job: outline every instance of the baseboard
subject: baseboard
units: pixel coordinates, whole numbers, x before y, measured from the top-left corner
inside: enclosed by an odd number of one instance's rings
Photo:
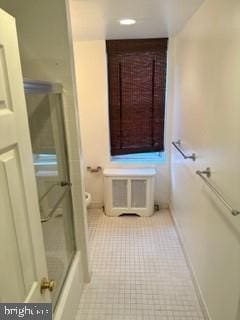
[[[103,202],[99,201],[92,201],[90,205],[89,204],[89,209],[102,209],[104,205]],[[159,202],[155,202],[155,204],[158,204],[160,209],[169,209],[169,204],[167,203]]]
[[[154,201],[154,205],[156,205],[160,208],[158,209],[169,209],[169,203],[165,203],[158,201]]]
[[[92,201],[90,205],[89,204],[89,209],[102,209],[104,205],[103,202],[99,201]]]
[[[180,243],[189,269],[191,274],[191,276],[195,289],[198,298],[203,314],[205,320],[211,320],[211,318],[206,304],[200,287],[199,283],[197,279],[196,274],[189,255],[185,247],[184,238],[175,215],[173,206],[170,202],[169,209],[170,213],[175,226]]]
[[[167,203],[161,203],[160,201],[159,206],[159,208],[162,209],[169,209],[169,204]]]
[[[54,320],[74,320],[76,317],[80,300],[84,285],[82,272],[81,271],[81,255],[78,251],[75,256],[71,266],[66,280],[60,297],[55,310],[54,315]]]

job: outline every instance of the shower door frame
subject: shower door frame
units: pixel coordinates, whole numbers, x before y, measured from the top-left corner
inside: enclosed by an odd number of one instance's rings
[[[74,191],[75,185],[73,182],[71,193],[72,198],[74,236],[76,249],[75,255],[70,266],[57,303],[54,314],[54,320],[62,320],[67,316],[68,318],[75,317],[79,301],[83,288],[84,283],[88,283],[91,279],[88,261],[88,239],[87,216],[85,202],[84,184],[82,181],[80,189],[78,185]],[[66,123],[66,110],[64,102],[65,100],[63,87],[61,83],[51,83],[53,82],[34,80],[24,78],[24,89],[25,93],[53,94],[57,94],[61,95],[60,99],[62,104],[61,109],[63,115],[65,142],[66,140],[66,154],[67,168],[70,178],[70,182],[76,178],[76,170],[73,163],[69,158],[68,150],[68,139],[71,139],[71,133]],[[80,159],[79,177],[81,179],[83,179],[83,165]],[[75,195],[79,193],[79,199],[75,202],[72,194],[75,190]],[[80,146],[76,143],[74,147],[79,150]],[[74,134],[80,134],[77,129]]]

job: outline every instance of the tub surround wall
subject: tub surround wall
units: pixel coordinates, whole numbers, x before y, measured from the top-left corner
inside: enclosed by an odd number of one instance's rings
[[[198,158],[195,162],[183,159],[176,149],[172,148],[172,211],[182,237],[185,248],[190,260],[201,292],[212,320],[240,320],[240,216],[234,218],[196,174],[196,170],[203,170],[211,166],[212,172],[211,181],[216,187],[236,209],[240,210],[240,174],[239,165],[240,151],[239,147],[240,143],[240,96],[239,92],[240,72],[240,61],[239,57],[240,47],[240,4],[238,0],[207,0],[189,21],[182,31],[172,41],[172,47],[174,60],[175,81],[171,83],[169,88],[174,98],[174,111],[173,140],[182,139],[184,148],[190,153],[196,152]]]
[[[107,70],[106,47],[104,39],[94,41],[79,41],[74,43],[74,53],[75,57],[78,94],[79,99],[80,121],[82,144],[85,166],[96,167],[100,165],[103,168],[109,168],[113,167],[126,168],[151,167],[156,168],[157,174],[155,184],[155,201],[159,203],[162,207],[168,206],[169,200],[169,191],[170,179],[168,150],[170,134],[170,129],[171,110],[167,107],[166,118],[166,132],[165,136],[166,144],[166,162],[157,164],[148,163],[142,164],[128,164],[112,162],[110,156],[110,146],[108,108],[108,93]],[[85,182],[87,191],[91,193],[92,197],[92,205],[98,207],[103,205],[103,177],[102,173],[91,173],[86,170],[85,175]],[[168,79],[170,76],[171,65],[167,66],[169,70]],[[167,101],[171,99],[167,96]]]
[[[51,154],[55,152],[54,143],[54,139],[51,124],[51,112],[49,104],[49,99],[47,95],[26,95],[27,110],[28,112],[30,131],[32,147],[33,154]]]

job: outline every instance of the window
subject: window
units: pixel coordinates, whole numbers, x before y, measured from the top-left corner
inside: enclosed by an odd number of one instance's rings
[[[165,102],[166,76],[167,52],[167,45],[168,39],[164,38],[160,39],[120,40],[107,40],[108,67],[109,91],[109,116],[110,122],[111,156],[137,153],[156,152],[160,152],[164,150],[164,124]]]
[[[124,164],[145,164],[147,163],[152,164],[157,163],[155,164],[165,163],[166,161],[166,156],[164,152],[150,152],[146,153],[136,153],[132,154],[116,155],[111,157],[112,162]]]

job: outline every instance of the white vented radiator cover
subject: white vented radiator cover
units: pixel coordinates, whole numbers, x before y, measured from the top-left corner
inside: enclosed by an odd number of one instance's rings
[[[118,216],[122,214],[136,214],[142,216],[149,216],[153,214],[154,208],[154,177],[156,173],[155,169],[104,169],[104,199],[105,211],[106,215],[111,216]]]

